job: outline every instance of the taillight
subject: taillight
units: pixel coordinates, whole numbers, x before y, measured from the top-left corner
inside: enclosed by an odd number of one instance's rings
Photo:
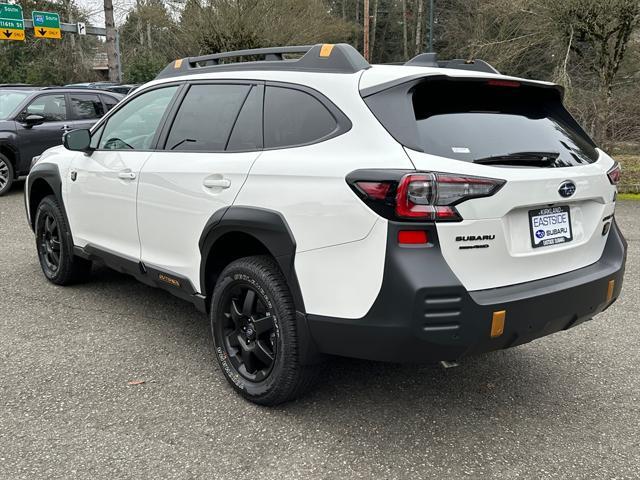
[[[408,173],[393,171],[375,170],[377,171],[356,171],[349,175],[348,181],[370,207],[386,218],[401,220],[434,221],[461,221],[462,217],[454,206],[469,199],[494,195],[506,182],[498,179],[434,172],[416,172]]]
[[[608,169],[607,175],[611,184],[616,186],[619,182],[621,178],[621,169],[620,164],[616,162],[613,167],[609,170]]]

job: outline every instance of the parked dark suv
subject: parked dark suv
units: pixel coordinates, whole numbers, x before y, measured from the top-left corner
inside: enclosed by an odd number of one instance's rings
[[[2,87],[0,91],[0,196],[7,192],[16,178],[28,174],[33,157],[41,154],[44,150],[62,143],[62,136],[66,131],[81,128],[89,128],[124,96],[116,93],[99,91],[88,91],[84,89],[24,87]]]

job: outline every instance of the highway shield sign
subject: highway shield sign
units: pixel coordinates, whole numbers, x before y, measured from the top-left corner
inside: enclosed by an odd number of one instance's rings
[[[48,12],[32,11],[32,17],[35,37],[40,38],[52,38],[61,39],[60,20],[58,13]]]

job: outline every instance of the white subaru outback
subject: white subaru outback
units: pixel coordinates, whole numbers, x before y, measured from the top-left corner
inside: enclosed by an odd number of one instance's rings
[[[176,60],[151,81],[127,97],[90,130],[67,132],[63,144],[37,157],[26,186],[26,205],[44,275],[52,282],[64,286],[87,276],[94,260],[184,298],[209,315],[218,362],[233,388],[253,402],[270,406],[294,398],[312,382],[324,354],[388,361],[454,361],[466,355],[511,347],[580,324],[612,305],[621,291],[627,247],[614,219],[619,166],[598,148],[562,105],[562,89],[554,84],[503,76],[483,61],[437,61],[433,54],[422,54],[404,65],[370,65],[351,45],[322,45],[231,52]]]

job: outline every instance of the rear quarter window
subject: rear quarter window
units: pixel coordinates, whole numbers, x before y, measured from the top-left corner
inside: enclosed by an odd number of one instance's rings
[[[314,143],[326,139],[338,131],[338,122],[335,117],[324,104],[310,94],[299,89],[273,86],[268,86],[265,93],[264,116],[264,136],[265,148],[282,148],[298,146]]]

